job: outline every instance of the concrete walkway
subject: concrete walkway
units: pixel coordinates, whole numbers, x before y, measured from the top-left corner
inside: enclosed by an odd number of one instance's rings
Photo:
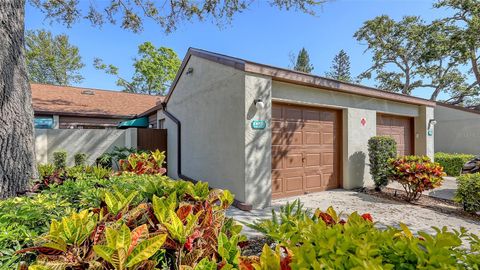
[[[267,218],[271,218],[271,209],[277,209],[288,201],[292,201],[299,198],[306,208],[326,210],[329,206],[333,206],[337,212],[350,213],[356,211],[362,214],[367,212],[371,214],[379,227],[388,225],[398,227],[399,221],[407,224],[412,231],[425,231],[431,233],[435,233],[431,226],[441,227],[446,226],[452,229],[458,229],[464,227],[471,232],[480,235],[480,222],[449,215],[411,204],[393,201],[376,197],[366,194],[353,191],[339,189],[277,200],[272,201],[272,207],[261,210],[254,210],[250,212],[245,212],[232,207],[226,214],[240,221],[250,223],[258,219]],[[260,235],[257,232],[244,226],[244,233],[250,237]]]
[[[444,177],[444,180],[442,186],[436,189],[424,192],[421,196],[426,195],[437,198],[449,200],[453,200],[457,187],[456,178],[454,177]],[[395,182],[394,183],[390,183],[387,187],[393,188],[395,189],[404,190],[402,186]]]

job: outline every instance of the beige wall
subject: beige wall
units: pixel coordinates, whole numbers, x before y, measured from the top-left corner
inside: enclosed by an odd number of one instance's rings
[[[369,172],[368,161],[368,140],[372,137],[376,135],[376,111],[352,108],[347,108],[343,110],[343,155],[342,159],[343,169],[343,187],[346,189],[350,189],[365,186],[371,186],[374,185]],[[364,127],[361,123],[362,118],[365,118],[367,123]]]
[[[36,159],[38,163],[49,163],[53,162],[53,152],[63,150],[67,151],[67,163],[69,166],[73,165],[73,158],[76,153],[86,153],[88,157],[87,162],[93,164],[96,158],[105,152],[111,151],[116,146],[121,147],[125,146],[130,147],[136,147],[136,133],[137,129],[133,128],[124,130],[110,129],[100,129],[102,130],[89,129],[35,129],[35,141]]]
[[[435,119],[437,123],[435,126],[435,151],[440,152],[455,153],[480,154],[480,114],[467,112],[465,111],[437,105],[435,109]]]
[[[193,72],[189,75],[183,74],[180,78],[168,103],[167,110],[181,121],[182,135],[181,141],[182,153],[182,174],[197,180],[208,181],[211,187],[230,189],[235,195],[237,200],[245,202],[246,198],[245,191],[245,128],[244,124],[245,106],[245,73],[233,68],[192,56],[184,71],[193,68]],[[177,132],[176,125],[167,117],[165,124],[168,131],[168,175],[177,179]]]
[[[434,119],[434,108],[422,106],[419,109],[419,116],[415,120],[415,155],[425,155],[429,156],[433,161],[434,157],[434,138],[435,134],[432,127],[432,132],[430,135],[428,132],[428,124],[430,120]]]
[[[418,106],[402,103],[356,95],[348,94],[337,91],[322,90],[315,88],[273,81],[273,87],[272,98],[279,100],[292,101],[299,103],[318,105],[323,105],[327,107],[342,108],[354,108],[372,110],[384,113],[408,116],[416,117],[419,115]]]
[[[271,92],[272,82],[270,78],[247,74],[245,78],[245,90],[246,94],[245,101],[245,117],[244,121],[245,129],[245,176],[246,194],[245,201],[257,208],[262,208],[270,205],[271,197],[271,131],[270,127],[271,113]],[[251,128],[251,122],[254,120],[267,120],[267,128],[260,130]],[[258,111],[254,103],[254,99],[261,99],[265,105],[265,109]]]

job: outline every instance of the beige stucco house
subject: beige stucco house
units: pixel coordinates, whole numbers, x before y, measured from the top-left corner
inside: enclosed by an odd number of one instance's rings
[[[454,153],[464,153],[477,155],[480,154],[480,111],[446,104],[438,102],[435,108],[435,119],[437,123],[435,127],[436,134],[435,139],[435,151],[439,152]]]
[[[168,129],[168,174],[175,178],[187,178],[208,181],[212,187],[227,188],[235,194],[238,205],[245,208],[261,208],[269,205],[272,198],[284,197],[336,188],[350,189],[373,184],[369,173],[367,143],[368,139],[376,135],[390,135],[397,140],[399,154],[413,154],[434,156],[434,137],[429,124],[433,116],[435,103],[427,100],[382,91],[359,85],[345,83],[308,74],[266,65],[197,49],[189,49],[165,102],[158,108],[157,117],[160,127]]]

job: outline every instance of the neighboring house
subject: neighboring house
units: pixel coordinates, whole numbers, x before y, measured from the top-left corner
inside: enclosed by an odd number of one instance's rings
[[[294,71],[191,48],[188,52],[163,104],[156,107],[160,125],[168,130],[168,174],[173,178],[194,179],[208,181],[212,187],[229,189],[234,193],[241,206],[259,208],[268,206],[272,198],[284,197],[336,188],[350,189],[373,184],[369,173],[367,140],[376,135],[390,135],[397,140],[399,154],[434,155],[433,133],[428,131],[429,123],[433,118],[435,103],[427,100],[383,91],[359,85],[351,84]]]
[[[32,99],[35,117],[35,128],[44,128],[65,129],[69,128],[82,129],[93,129],[116,128],[120,122],[137,118],[138,116],[155,106],[164,99],[160,96],[156,96],[95,89],[66,86],[58,86],[52,85],[31,83]],[[157,126],[156,112],[148,114],[142,114],[148,119],[140,119],[149,122],[149,126],[156,128]]]
[[[435,126],[435,151],[440,152],[455,153],[480,154],[480,111],[446,104],[438,102],[435,111],[435,119],[437,123]]]

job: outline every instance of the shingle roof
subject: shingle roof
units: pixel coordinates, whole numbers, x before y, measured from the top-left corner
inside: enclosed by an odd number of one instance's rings
[[[66,86],[58,86],[52,85],[31,83],[33,108],[36,114],[47,113],[51,113],[67,115],[79,115],[97,117],[107,117],[130,118],[140,114],[152,108],[162,101],[164,97],[141,94],[126,93],[124,92]]]

